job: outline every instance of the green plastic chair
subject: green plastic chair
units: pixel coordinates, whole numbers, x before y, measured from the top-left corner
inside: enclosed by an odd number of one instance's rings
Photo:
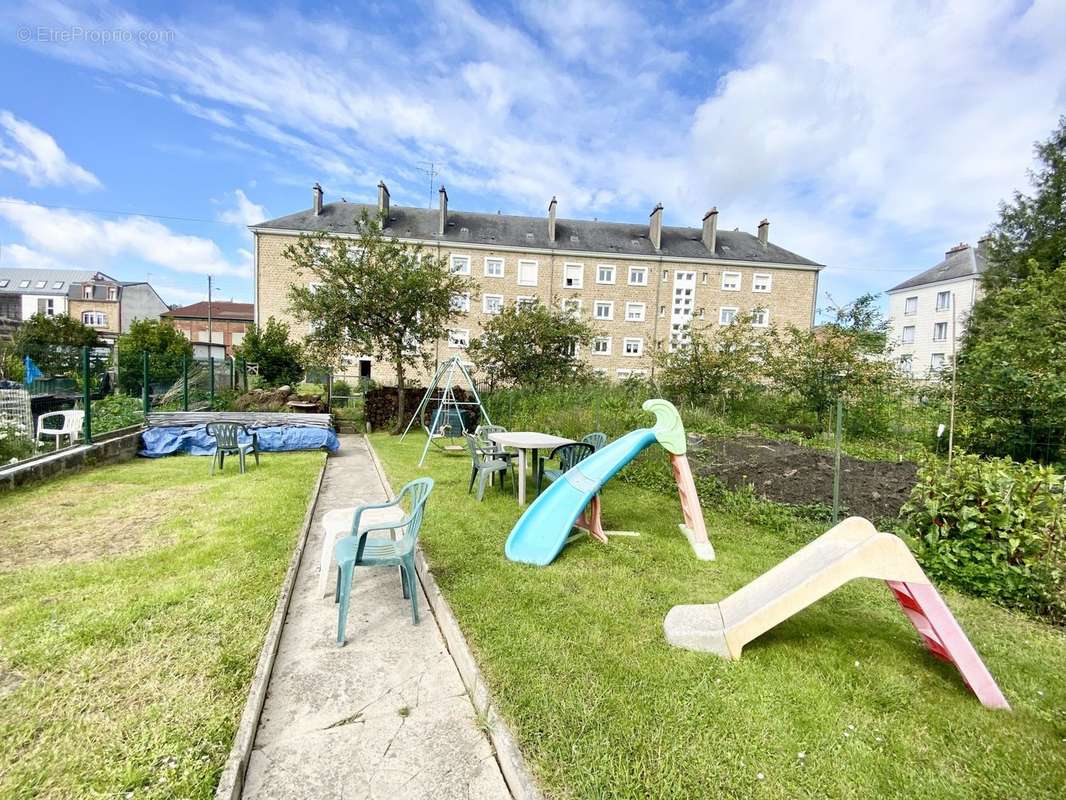
[[[484,451],[476,437],[470,434],[466,434],[467,445],[471,456],[471,469],[468,493],[473,490],[475,479],[478,483],[477,498],[479,502],[483,500],[486,483],[492,475],[499,474],[500,489],[504,490],[504,477],[513,472],[513,460],[498,451],[492,450]],[[512,485],[514,480],[512,474]]]
[[[605,433],[599,432],[595,432],[586,435],[581,440],[581,442],[591,444],[597,451],[607,444],[608,439]]]
[[[508,451],[503,447],[490,439],[489,435],[493,433],[503,433],[507,432],[507,428],[499,425],[480,425],[475,429],[474,434],[478,441],[479,448],[484,452],[493,454],[500,458],[511,459],[518,454]]]
[[[239,460],[239,470],[241,474],[246,473],[246,455],[249,451],[254,455],[256,466],[260,466],[257,434],[249,431],[244,425],[230,422],[213,422],[206,425],[207,434],[216,440],[216,446],[211,465],[211,474],[214,475],[216,462],[220,471],[224,470],[224,459],[226,454],[237,455]],[[240,433],[250,437],[250,441],[241,442],[239,438]]]
[[[419,624],[417,581],[414,560],[414,553],[427,499],[434,486],[433,479],[426,477],[413,480],[403,487],[396,498],[385,503],[360,506],[355,511],[350,535],[338,541],[335,546],[335,557],[339,569],[334,600],[339,604],[337,646],[344,646],[347,618],[355,566],[399,566],[403,596],[410,599],[413,624]],[[363,511],[404,505],[406,499],[409,511],[401,522],[387,521],[360,527],[360,521]],[[367,538],[372,530],[404,529],[403,535],[399,540]]]
[[[558,479],[572,467],[596,451],[592,444],[585,442],[577,442],[558,446],[551,451],[548,456],[540,458],[540,466],[537,476],[537,492],[539,495],[545,478],[550,482]],[[552,460],[559,460],[559,469],[547,468],[546,463]]]

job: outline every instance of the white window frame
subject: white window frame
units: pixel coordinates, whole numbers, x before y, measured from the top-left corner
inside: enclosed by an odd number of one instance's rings
[[[613,317],[614,301],[595,301],[593,312],[593,319],[603,321],[612,321]],[[607,307],[607,316],[600,316],[600,307]]]
[[[563,288],[572,289],[583,289],[584,264],[579,262],[564,262],[562,274],[562,284]],[[577,271],[576,278],[572,279],[570,273],[573,268]]]
[[[18,284],[18,288],[29,288],[31,284],[31,280],[23,280]]]
[[[466,349],[469,345],[470,338],[470,333],[469,329],[448,329],[448,347],[454,349]],[[457,334],[462,335],[457,337]]]
[[[902,354],[899,361],[901,370],[904,374],[911,375],[913,374],[913,354]]]
[[[470,293],[468,292],[453,294],[451,298],[451,309],[460,313],[469,313],[470,309]]]
[[[484,294],[482,307],[483,313],[494,315],[502,313],[505,303],[504,296],[497,294]],[[495,310],[490,309],[489,304],[490,300],[499,300],[499,308]]]
[[[591,347],[591,356],[610,356],[612,351],[612,337],[608,336],[604,336],[602,337],[594,337]],[[603,343],[606,342],[606,349],[601,351],[596,349],[598,343]]]
[[[742,283],[742,272],[723,271],[721,278],[721,291],[741,291]],[[728,279],[735,278],[735,285],[731,285],[733,282]]]
[[[496,278],[505,278],[505,259],[501,257],[493,257],[487,256],[484,258],[483,271],[485,277]],[[498,264],[499,268],[499,274],[490,271],[490,264],[494,265]]]
[[[628,357],[639,357],[643,355],[644,349],[644,341],[643,337],[625,337],[623,340],[623,346],[622,355]],[[629,352],[629,347],[631,343],[636,343],[637,348],[636,352]]]
[[[118,288],[113,286],[108,287],[108,300],[113,301],[118,300]]]
[[[65,281],[54,281],[52,285],[52,290],[60,290],[63,288]]]
[[[916,326],[912,325],[903,326],[901,333],[901,344],[912,344],[915,342]]]
[[[918,308],[918,296],[911,296],[904,299],[904,316],[912,316],[917,314]]]
[[[524,286],[537,286],[539,278],[539,262],[535,260],[524,259],[518,261],[517,268],[517,284]],[[523,279],[523,267],[532,267],[533,271],[533,280]]]
[[[732,324],[739,314],[739,307],[721,307],[719,310],[718,324],[723,326]],[[732,317],[728,320],[724,319],[725,312],[732,312]]]
[[[520,295],[516,297],[515,305],[521,311],[525,304],[534,305],[538,303],[538,297],[535,295],[530,296],[526,295]]]
[[[573,297],[569,298],[564,298],[561,302],[561,307],[564,312],[571,313],[577,316],[581,316],[582,306],[582,302],[581,298],[576,298]],[[576,307],[569,308],[572,303]]]
[[[752,280],[752,291],[755,293],[770,293],[772,290],[772,284],[773,276],[769,273],[754,273]],[[765,284],[760,289],[760,283]]]
[[[752,327],[763,328],[769,327],[770,323],[770,313],[768,308],[757,308],[752,310]]]
[[[617,271],[615,265],[607,264],[598,264],[596,267],[596,283],[603,285],[614,285],[616,281],[616,275]],[[601,273],[604,270],[609,271],[609,279],[603,279]]]
[[[107,316],[103,311],[84,311],[82,314],[82,323],[89,327],[105,327],[108,325]]]
[[[932,353],[930,357],[930,370],[937,370],[942,369],[946,366],[947,362],[945,353]],[[939,364],[936,362],[939,357]]]
[[[934,342],[944,342],[948,341],[948,324],[945,320],[944,322],[934,322],[933,339]],[[938,331],[943,330],[943,336],[938,336]]]
[[[951,290],[937,291],[935,309],[937,311],[949,311],[951,307]],[[943,298],[947,301],[942,304],[941,300]]]
[[[83,299],[92,299],[93,295],[93,285],[87,285],[83,287]]]
[[[628,270],[628,285],[635,286],[648,286],[648,267],[630,266]],[[634,280],[634,274],[641,276],[639,280]]]
[[[450,254],[450,270],[452,274],[470,275],[470,271],[471,257],[467,255],[457,254]],[[465,267],[457,269],[456,265],[461,262],[465,262]]]
[[[36,282],[35,287],[37,289],[42,289],[47,288],[48,280],[40,280]]]
[[[625,305],[625,321],[630,322],[644,322],[646,318],[646,304],[642,302],[635,302],[627,301]],[[631,311],[636,311],[639,313],[635,316],[631,315]]]

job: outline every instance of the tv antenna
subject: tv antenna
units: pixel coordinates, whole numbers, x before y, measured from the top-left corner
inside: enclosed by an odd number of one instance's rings
[[[435,161],[421,161],[419,171],[427,175],[429,191],[427,208],[432,209],[433,205],[433,193],[435,184],[435,180],[441,173],[442,164],[438,165]]]

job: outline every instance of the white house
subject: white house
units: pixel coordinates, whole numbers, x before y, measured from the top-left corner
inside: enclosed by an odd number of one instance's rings
[[[890,342],[903,370],[918,379],[934,378],[941,370],[949,367],[963,334],[971,309],[981,293],[980,278],[987,265],[985,254],[988,239],[981,239],[976,248],[966,244],[960,244],[948,250],[942,262],[888,290],[889,304]]]
[[[71,285],[92,279],[94,272],[86,270],[3,268],[0,271],[0,317],[18,321],[26,320],[38,312],[48,317],[68,313],[68,296]]]

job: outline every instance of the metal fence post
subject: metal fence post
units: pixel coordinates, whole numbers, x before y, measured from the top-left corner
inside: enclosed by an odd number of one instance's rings
[[[242,387],[243,392],[247,393],[248,389],[248,381],[247,362],[245,358],[241,356],[241,365]]]
[[[834,470],[833,493],[833,525],[839,521],[840,501],[840,473],[842,430],[842,398],[838,395],[836,403],[835,459]]]
[[[213,409],[215,398],[215,380],[214,361],[213,355],[208,357],[209,367],[209,393],[210,403]]]
[[[83,431],[84,440],[87,445],[92,443],[91,404],[91,395],[89,357],[89,346],[83,346],[81,355],[82,365],[83,393],[84,402]]]
[[[188,355],[184,353],[182,361],[183,396],[183,410],[188,412],[189,404],[188,368]]]
[[[149,355],[148,351],[142,351],[142,398],[143,412],[147,415],[150,411],[149,378]]]
[[[236,365],[234,356],[229,356],[230,366],[230,384],[229,388],[232,392],[236,390]]]

